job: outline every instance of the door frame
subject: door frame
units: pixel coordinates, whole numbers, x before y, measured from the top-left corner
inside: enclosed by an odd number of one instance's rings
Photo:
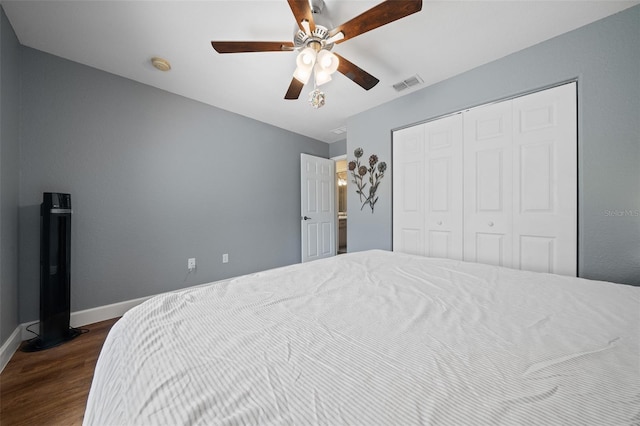
[[[336,246],[335,251],[336,249],[336,255],[338,254],[339,246],[339,220],[338,216],[339,210],[338,212],[339,199],[337,169],[336,167],[335,172],[335,183],[334,187],[335,195],[335,204],[336,208],[335,209],[336,217],[335,221],[336,225],[336,231],[335,238]],[[343,160],[347,161],[347,154],[345,154],[336,156],[329,158],[336,163],[339,161]],[[347,177],[347,189],[348,187],[348,181],[349,181]],[[348,225],[348,213],[347,218],[346,220]],[[348,250],[348,242],[347,244],[347,252]],[[347,204],[347,211],[348,209],[348,202]]]

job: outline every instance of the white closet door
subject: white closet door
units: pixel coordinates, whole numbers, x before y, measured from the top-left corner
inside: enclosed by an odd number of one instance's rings
[[[393,157],[393,250],[435,257],[445,257],[515,268],[576,276],[577,270],[577,125],[576,84],[572,83],[511,100],[483,106],[455,115],[394,132]]]
[[[513,100],[514,142],[514,205],[513,213],[514,251],[513,268],[576,276],[577,270],[577,126],[576,83],[571,83]]]
[[[464,117],[464,260],[508,267],[512,267],[512,187],[513,183],[512,172],[512,111],[511,100],[485,106],[465,112]]]
[[[457,114],[452,116],[429,122],[424,125],[425,149],[425,190],[426,194],[425,205],[425,255],[431,257],[451,258],[461,260],[463,256],[463,232],[462,228],[463,210],[463,172],[462,168],[463,130],[462,114]]]
[[[424,159],[424,125],[419,125],[393,132],[393,250],[405,253],[424,255]]]

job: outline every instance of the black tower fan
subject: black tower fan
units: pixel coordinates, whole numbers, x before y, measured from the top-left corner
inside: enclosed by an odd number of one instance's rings
[[[70,194],[54,193],[43,193],[43,201],[41,205],[41,241],[40,264],[40,335],[26,344],[22,351],[29,352],[43,350],[59,345],[76,337],[80,334],[79,330],[70,328],[70,252],[71,214],[72,214]]]

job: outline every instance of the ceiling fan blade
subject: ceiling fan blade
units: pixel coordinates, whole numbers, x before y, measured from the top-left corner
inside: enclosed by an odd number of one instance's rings
[[[285,99],[292,100],[298,99],[302,90],[305,84],[301,82],[294,77],[291,82],[289,87],[285,95]]]
[[[285,41],[281,42],[277,41],[212,41],[211,43],[213,48],[219,53],[232,53],[255,52],[282,51],[290,51],[294,50],[294,43]]]
[[[339,59],[338,71],[359,85],[366,90],[369,90],[375,86],[380,80],[368,73],[338,54],[334,53]]]
[[[309,22],[310,30],[311,32],[315,30],[315,26],[312,13],[309,2],[309,0],[288,0],[289,5],[292,11],[300,30],[305,31],[305,29],[302,23],[305,20]]]
[[[386,0],[334,29],[329,32],[329,36],[333,36],[341,32],[345,35],[341,40],[335,42],[340,43],[364,33],[397,20],[422,10],[422,0]]]

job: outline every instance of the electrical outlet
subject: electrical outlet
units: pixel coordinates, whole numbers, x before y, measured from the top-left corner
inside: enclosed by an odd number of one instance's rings
[[[189,258],[188,261],[188,270],[191,271],[195,270],[196,268],[196,259],[194,258]]]
[[[229,261],[229,255],[225,253],[225,254],[222,255],[222,263],[228,263]]]

